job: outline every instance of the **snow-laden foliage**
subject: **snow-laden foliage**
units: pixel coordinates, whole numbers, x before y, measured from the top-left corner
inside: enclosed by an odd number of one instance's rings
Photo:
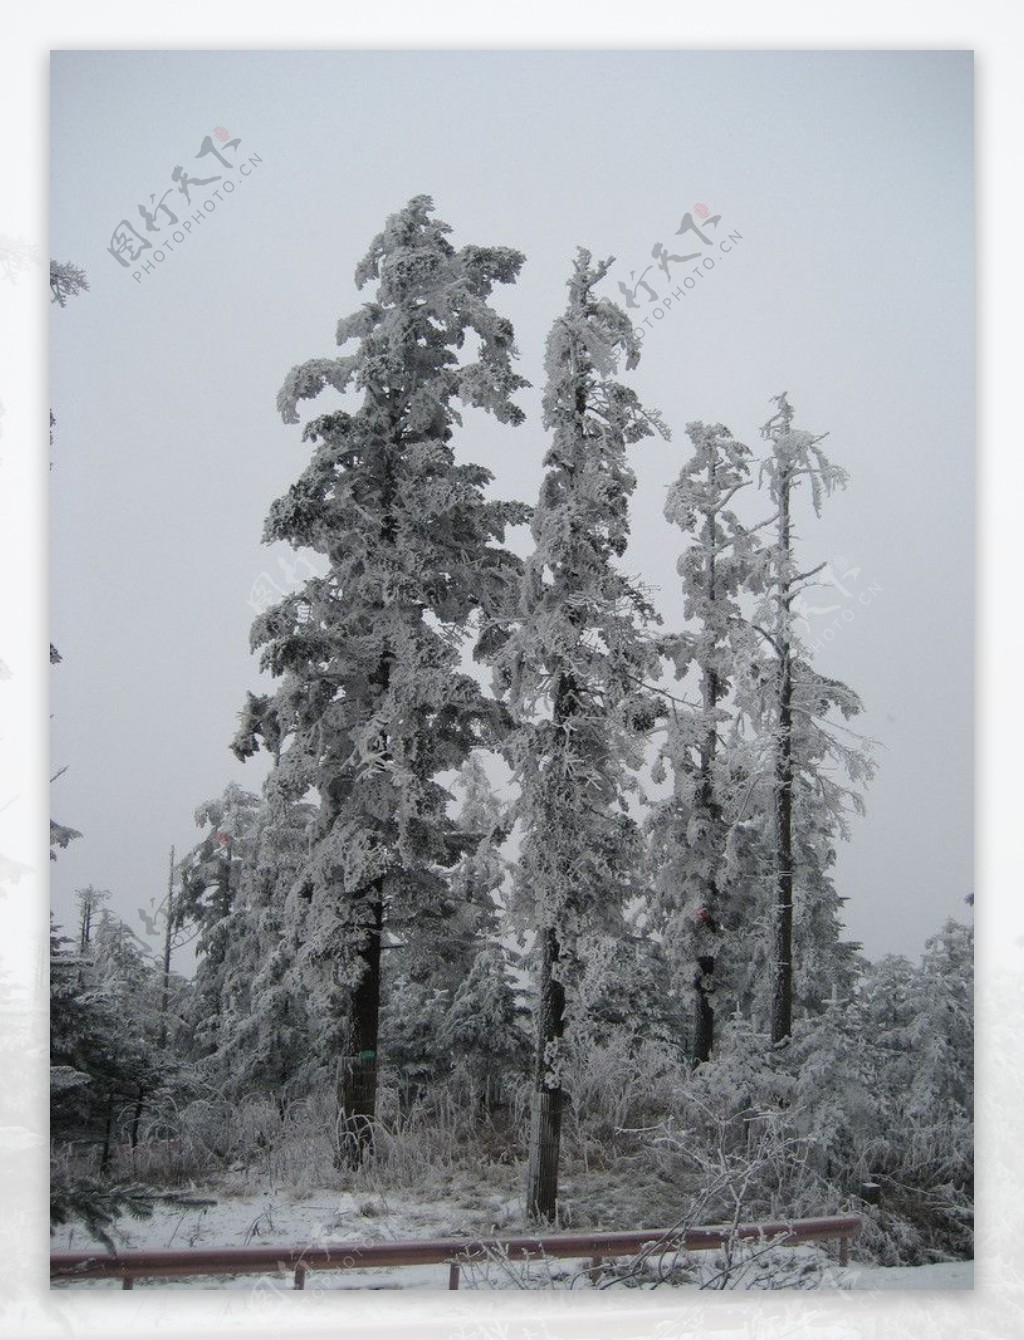
[[[51,302],[64,308],[69,298],[89,289],[90,286],[85,271],[80,267],[70,262],[60,262],[50,259],[50,276]]]
[[[523,1058],[523,1037],[511,974],[511,955],[496,939],[503,922],[501,891],[508,874],[508,864],[500,850],[511,823],[507,808],[492,791],[480,752],[472,754],[463,765],[457,782],[464,799],[454,821],[466,849],[449,875],[444,901],[388,923],[392,938],[385,954],[381,1044],[387,1070],[395,1077],[404,1107],[449,1080],[456,1065],[466,1070],[486,1107],[496,1098],[508,1071],[517,1069]]]
[[[312,805],[275,796],[263,801],[254,812],[246,855],[240,864],[237,885],[225,931],[227,945],[220,982],[220,1020],[217,1050],[204,1069],[212,1085],[225,1094],[266,1093],[283,1105],[295,1084],[307,1087],[318,1063],[326,1061],[310,1020],[305,987],[295,967],[303,930],[300,884],[316,810]]]
[[[951,921],[928,943],[920,965],[892,956],[862,967],[849,994],[838,994],[817,1013],[795,1018],[788,1047],[767,1048],[768,1037],[742,1021],[726,1020],[715,1057],[678,1089],[672,1121],[649,1132],[653,1154],[661,1153],[665,1177],[686,1186],[715,1167],[733,1167],[743,1178],[744,1216],[751,1219],[855,1212],[865,1219],[858,1251],[867,1259],[898,1266],[972,1255],[973,1143],[972,1102],[973,1032],[971,1016],[973,936],[969,928]],[[859,1194],[867,1181],[881,1188],[880,1209],[867,1205]]]
[[[51,925],[50,1059],[54,1082],[51,1109],[51,1135],[54,1140],[102,1145],[107,1137],[107,1125],[127,1102],[134,1102],[140,1084],[149,1085],[155,1068],[154,1055],[146,1040],[146,1021],[136,954],[121,939],[128,930],[103,911],[97,937],[102,951],[99,961],[93,945],[84,952],[68,952],[69,942],[56,925]],[[128,968],[123,977],[117,967]]]
[[[649,851],[658,918],[680,994],[693,983],[694,1017],[690,1054],[694,1061],[707,1061],[713,1048],[714,1017],[732,1009],[745,998],[751,937],[756,915],[756,877],[740,827],[752,817],[749,748],[737,732],[732,694],[736,679],[764,660],[749,618],[750,599],[763,585],[763,549],[756,533],[741,522],[731,502],[750,482],[751,451],[723,426],[695,422],[686,428],[694,449],[668,493],[664,515],[690,540],[677,563],[683,583],[684,631],[661,639],[679,682],[695,676],[700,705],[673,701],[655,775],[670,771],[673,792],[648,815]]]
[[[502,653],[497,671],[517,724],[507,749],[520,789],[517,817],[523,833],[516,884],[521,917],[535,932],[535,970],[538,980],[537,1110],[561,1111],[562,1033],[570,1020],[581,936],[599,927],[616,934],[640,866],[641,836],[626,804],[633,771],[641,762],[643,734],[656,714],[644,684],[657,670],[657,655],[641,630],[654,613],[642,590],[616,567],[626,548],[629,529],[628,502],[636,482],[625,449],[655,429],[633,391],[612,379],[619,362],[634,366],[638,349],[626,314],[593,293],[611,262],[592,263],[590,253],[580,249],[569,282],[568,309],[555,322],[547,342],[543,424],[553,434],[532,529],[535,545],[524,575],[520,623]],[[553,1215],[559,1115],[553,1114],[546,1135],[535,1131],[534,1148],[545,1147],[548,1171],[531,1176],[530,1198],[540,1214]]]
[[[103,890],[82,889],[77,953],[53,930],[51,973],[53,1222],[78,1218],[109,1247],[117,1213],[147,1210],[136,1177],[273,1179],[295,1188],[449,1188],[458,1168],[491,1185],[490,1222],[550,1218],[583,1229],[862,1212],[861,1252],[893,1264],[972,1250],[972,932],[950,921],[928,944],[920,967],[893,957],[869,966],[844,939],[832,868],[873,764],[850,723],[862,708],[851,688],[816,671],[796,631],[800,598],[819,574],[796,559],[800,499],[815,513],[846,477],[778,396],[755,482],[752,453],[721,424],[688,424],[691,448],[667,497],[665,518],[684,535],[678,629],[655,639],[655,613],[638,579],[626,574],[633,445],[665,427],[617,377],[640,352],[628,316],[595,292],[610,266],[580,251],[545,352],[545,472],[536,509],[488,497],[489,473],[455,455],[466,407],[517,425],[514,330],[490,302],[495,285],[514,282],[524,258],[511,248],[456,247],[421,195],[388,220],[355,272],[369,299],[336,325],[338,351],[292,368],[277,400],[285,424],[300,423],[300,402],[319,401],[302,434],[309,463],[268,514],[264,539],[312,552],[307,581],[255,619],[250,640],[274,689],[247,696],[233,750],[242,759],[266,747],[274,762],[262,799],[233,784],[195,813],[204,837],[171,875],[163,965],[105,907]],[[196,938],[196,981],[169,989],[174,932]],[[489,784],[485,750],[500,750],[513,768],[513,800],[498,799]],[[649,808],[640,783],[654,726],[665,730],[649,777],[669,793]],[[76,266],[50,267],[55,304],[89,287]],[[525,564],[504,548],[506,529],[531,520],[534,551]],[[731,1245],[708,1270],[711,1288],[739,1279]],[[461,664],[469,650],[494,672],[494,697]],[[758,526],[740,520],[756,481],[768,494]],[[860,1201],[866,1178],[883,1189],[880,1210]],[[52,848],[79,835],[53,822]],[[619,1277],[641,1283],[641,1257]],[[656,688],[667,659],[676,682]]]
[[[736,1010],[774,1028],[780,1039],[789,1032],[794,1001],[798,1011],[819,1010],[834,988],[849,992],[856,946],[843,942],[839,899],[831,879],[838,840],[848,834],[848,816],[862,808],[861,788],[873,771],[870,754],[844,723],[862,709],[856,694],[840,682],[817,673],[796,632],[794,603],[821,569],[800,573],[794,551],[793,503],[801,484],[809,487],[815,513],[826,494],[845,481],[845,474],[827,460],[815,436],[792,427],[793,411],[784,395],[763,433],[771,449],[757,476],[767,487],[774,515],[752,528],[741,521],[732,502],[752,481],[752,454],[721,425],[691,424],[688,431],[695,449],[669,493],[665,513],[691,540],[679,561],[687,628],[661,640],[684,691],[696,688],[698,700],[672,701],[665,744],[655,767],[656,781],[669,774],[673,793],[654,807],[648,822],[652,876],[666,947],[680,979],[691,977],[695,996],[692,1056],[702,1062],[710,1055],[715,1024]]]
[[[195,929],[198,960],[196,975],[187,1010],[195,1056],[213,1053],[220,1041],[228,959],[237,940],[239,919],[235,906],[241,872],[253,849],[259,797],[230,782],[221,796],[201,804],[195,811],[196,826],[207,829],[202,839],[178,864],[180,887],[172,908],[172,930]]]
[[[464,844],[446,810],[448,794],[436,779],[501,730],[504,713],[460,667],[460,648],[475,625],[481,654],[501,644],[521,563],[500,545],[507,527],[527,520],[528,508],[487,499],[488,471],[456,460],[452,441],[460,403],[489,410],[501,422],[516,423],[524,417],[510,396],[526,383],[513,370],[513,328],[487,302],[495,283],[513,282],[524,258],[510,248],[453,247],[427,196],[418,196],[389,220],[356,271],[357,285],[375,284],[375,297],[338,326],[338,344],[357,347],[336,360],[316,359],[290,372],[278,402],[285,422],[297,421],[297,403],[331,388],[349,398],[308,423],[303,434],[313,453],[300,478],[270,509],[264,538],[314,550],[327,569],[257,618],[251,634],[263,668],[282,681],[273,695],[250,696],[233,748],[243,758],[263,744],[276,758],[267,792],[298,799],[315,789],[321,805],[303,878],[303,935],[298,961],[315,995],[311,1007],[337,1038],[353,1009],[350,1051],[375,1066],[381,926],[435,908],[449,896],[445,873],[457,862]]]
[[[159,1046],[159,978],[149,954],[126,925],[100,906],[99,891],[88,890],[82,904],[91,920],[84,923],[76,952],[51,917],[50,952],[50,1084],[51,1226],[79,1220],[90,1234],[112,1249],[110,1231],[119,1213],[147,1214],[153,1203],[145,1188],[109,1179],[116,1144],[128,1140],[134,1148],[143,1107],[164,1087],[177,1068],[174,1058]]]
[[[887,956],[869,968],[858,988],[853,1002],[853,1023],[884,1061],[884,1082],[874,1086],[873,1096],[881,1115],[884,1138],[874,1150],[872,1172],[897,1184],[913,1181],[969,1196],[973,1189],[973,964],[974,940],[972,928],[949,919],[938,934],[928,940],[919,968],[901,957]]]
[[[493,792],[479,751],[466,758],[455,783],[463,798],[454,818],[453,834],[457,835],[462,854],[447,874],[442,895],[435,904],[397,909],[388,926],[401,943],[392,955],[400,971],[413,980],[428,981],[450,997],[464,981],[477,955],[498,933],[502,914],[500,893],[508,875],[508,864],[500,850],[512,824],[506,807]]]
[[[861,789],[874,772],[869,746],[844,724],[862,710],[858,696],[842,682],[816,673],[797,632],[794,603],[825,564],[801,572],[795,553],[793,507],[801,486],[809,487],[814,511],[819,512],[823,496],[845,482],[846,475],[829,461],[819,446],[822,438],[793,428],[793,410],[784,394],[776,398],[777,411],[761,430],[771,450],[761,468],[775,509],[773,543],[761,550],[761,594],[750,621],[760,636],[766,660],[752,659],[737,680],[737,704],[758,747],[752,782],[759,799],[762,867],[774,886],[773,905],[763,915],[771,930],[750,959],[757,967],[759,1017],[770,1012],[772,1037],[779,1042],[789,1034],[795,1005],[815,1009],[836,984],[844,992],[850,986],[855,945],[842,941],[841,904],[831,877],[836,842],[847,834],[848,815],[862,809]]]
[[[82,836],[80,832],[66,825],[60,824],[51,818],[50,823],[50,860],[54,861],[57,859],[56,848],[65,849],[70,842]]]
[[[641,588],[617,568],[616,560],[624,553],[629,530],[628,501],[636,482],[624,448],[653,430],[633,391],[608,378],[618,362],[636,363],[636,352],[628,320],[615,306],[594,297],[592,290],[607,269],[581,250],[574,269],[567,312],[555,322],[547,346],[544,424],[554,434],[531,530],[536,544],[524,574],[520,622],[501,655],[497,673],[517,723],[507,749],[522,791],[516,814],[524,834],[517,874],[518,907],[532,929],[556,928],[567,952],[576,936],[599,920],[617,930],[626,896],[635,884],[639,838],[626,801],[642,758],[643,732],[652,725],[656,711],[646,682],[657,672],[657,654],[642,628],[655,614]]]

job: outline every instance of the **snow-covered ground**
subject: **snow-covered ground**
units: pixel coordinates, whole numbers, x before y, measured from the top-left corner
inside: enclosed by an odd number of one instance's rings
[[[974,1288],[974,1261],[947,1262],[913,1267],[866,1268],[852,1265],[847,1272],[847,1287],[860,1290],[969,1290]]]
[[[465,1185],[447,1189],[463,1195],[321,1191],[299,1197],[284,1191],[241,1194],[198,1190],[190,1194],[191,1205],[158,1205],[150,1221],[123,1221],[119,1235],[123,1250],[278,1245],[282,1246],[398,1242],[451,1237],[503,1237],[524,1232],[521,1200],[513,1186],[499,1192]],[[830,1261],[819,1286],[867,1290],[973,1289],[973,1261],[963,1261],[916,1267],[870,1268],[855,1263],[843,1270]],[[588,1262],[568,1260],[523,1264],[495,1262],[464,1268],[460,1288],[491,1289],[593,1287],[584,1272]],[[306,1290],[368,1289],[403,1290],[448,1289],[448,1266],[442,1265],[322,1272],[307,1277]],[[281,1290],[292,1288],[290,1273],[276,1276],[201,1277],[140,1283],[136,1288]],[[51,1240],[52,1252],[103,1250],[78,1225],[56,1231]],[[105,1280],[53,1285],[60,1288],[119,1289],[119,1282]],[[799,1249],[810,1263],[815,1257],[812,1249]]]

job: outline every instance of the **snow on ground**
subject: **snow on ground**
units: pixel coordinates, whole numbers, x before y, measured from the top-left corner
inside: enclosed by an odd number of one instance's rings
[[[847,1288],[870,1291],[883,1290],[969,1290],[974,1288],[974,1261],[947,1262],[913,1267],[878,1267],[868,1268],[855,1265],[847,1270]]]
[[[188,1192],[192,1204],[158,1204],[150,1221],[121,1221],[119,1247],[123,1250],[250,1246],[330,1245],[413,1241],[433,1238],[514,1236],[527,1231],[516,1177],[501,1189],[465,1178],[453,1185],[433,1187],[422,1193],[323,1190],[299,1196],[282,1190],[237,1194],[221,1189]],[[961,1261],[916,1267],[872,1268],[855,1264],[843,1270],[830,1263],[821,1285],[866,1291],[973,1289],[973,1261]],[[490,1289],[592,1287],[584,1273],[587,1263],[567,1260],[523,1264],[495,1261],[463,1269],[460,1287]],[[312,1273],[307,1277],[306,1290],[370,1289],[405,1290],[448,1289],[448,1266],[438,1265]],[[280,1290],[292,1288],[291,1272],[272,1276],[197,1277],[192,1279],[139,1282],[136,1288]],[[78,1224],[59,1229],[51,1238],[51,1252],[103,1251]],[[54,1288],[120,1289],[118,1280],[96,1280],[67,1284],[55,1281]]]

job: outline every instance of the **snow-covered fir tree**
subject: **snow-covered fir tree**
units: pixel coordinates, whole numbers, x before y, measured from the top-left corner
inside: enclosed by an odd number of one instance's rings
[[[500,1101],[508,1078],[522,1078],[528,1065],[530,1048],[525,1022],[526,1010],[518,998],[513,972],[517,964],[507,947],[493,940],[479,946],[465,978],[456,987],[440,1027],[437,1041],[449,1058],[453,1074],[461,1069],[472,1081],[480,1111],[487,1116]]]
[[[652,934],[646,898],[632,899],[616,932],[598,928],[580,938],[581,976],[575,990],[574,1040],[578,1051],[589,1051],[617,1040],[635,1047],[651,1041],[679,1050],[679,1038],[683,1028],[679,1004],[670,988],[673,970],[662,938]]]
[[[859,788],[872,774],[872,761],[866,747],[841,724],[863,710],[859,698],[845,683],[816,673],[796,631],[795,603],[826,564],[800,572],[795,552],[794,495],[803,485],[809,489],[813,510],[819,516],[823,497],[846,482],[845,472],[830,462],[819,445],[823,438],[793,427],[794,412],[785,394],[775,398],[776,412],[761,430],[771,449],[761,467],[775,511],[773,544],[765,549],[764,594],[752,621],[770,654],[767,665],[752,660],[742,685],[742,705],[764,750],[761,789],[770,788],[772,824],[767,842],[772,885],[770,1026],[773,1045],[790,1036],[795,997],[811,1009],[821,1005],[834,984],[849,990],[855,945],[842,942],[841,903],[830,875],[837,839],[847,836],[849,811],[864,808]]]
[[[191,928],[196,932],[197,969],[187,1011],[193,1042],[193,1053],[196,1057],[212,1054],[219,1045],[225,997],[225,977],[229,957],[237,932],[236,898],[242,869],[253,852],[259,797],[233,782],[226,786],[221,796],[201,804],[194,813],[197,826],[207,830],[199,843],[189,852],[179,865],[180,886],[172,912],[172,930]]]
[[[748,954],[752,904],[750,870],[737,869],[736,855],[744,846],[728,840],[734,826],[747,818],[744,751],[737,739],[729,698],[738,672],[758,656],[757,635],[749,624],[750,598],[760,579],[758,536],[741,522],[731,503],[750,482],[752,453],[723,426],[695,422],[686,428],[694,450],[668,494],[664,514],[690,541],[676,565],[683,580],[683,616],[688,628],[660,640],[680,683],[696,682],[699,706],[673,699],[654,779],[659,780],[670,770],[672,794],[654,806],[648,821],[652,878],[660,928],[677,983],[693,983],[693,1021],[689,1052],[693,1065],[710,1059],[714,1040],[715,998],[731,1009],[740,999]]]
[[[875,1151],[872,1172],[900,1182],[912,1181],[936,1189],[944,1186],[969,1195],[973,1190],[974,935],[971,927],[949,919],[940,931],[927,941],[919,966],[900,956],[886,956],[867,970],[852,1005],[855,1027],[870,1041],[877,1060],[873,1097],[886,1138],[884,1145]]]
[[[74,953],[67,950],[68,941],[55,924],[51,927],[50,1056],[51,1072],[51,1139],[66,1147],[93,1146],[99,1150],[99,1171],[104,1174],[109,1168],[115,1141],[128,1137],[134,1147],[144,1102],[162,1085],[170,1067],[170,1059],[157,1045],[159,978],[156,965],[136,936],[121,920],[94,902],[89,940]]]
[[[205,1068],[210,1079],[226,1095],[266,1094],[282,1105],[297,1091],[306,1092],[327,1059],[320,1053],[307,1002],[307,990],[295,966],[303,935],[305,903],[301,893],[301,879],[308,856],[316,808],[307,802],[290,800],[271,789],[254,814],[245,858],[240,864],[229,918],[223,929],[226,945],[220,979],[220,1019],[216,1051]]]
[[[355,273],[357,286],[376,283],[375,297],[337,327],[338,345],[356,344],[353,352],[307,362],[290,372],[278,401],[285,422],[298,422],[297,404],[329,389],[354,396],[310,421],[303,434],[314,454],[298,481],[271,507],[264,538],[315,551],[327,569],[255,620],[251,637],[264,669],[282,680],[274,694],[250,696],[234,746],[240,758],[265,745],[275,756],[274,784],[297,800],[314,788],[321,804],[303,883],[304,927],[299,963],[312,987],[318,1024],[336,1057],[339,1098],[355,1153],[367,1142],[376,1102],[382,935],[388,919],[406,920],[412,907],[425,913],[448,898],[447,872],[462,850],[437,774],[455,768],[501,724],[501,710],[460,667],[460,649],[474,626],[481,653],[498,646],[521,563],[501,546],[506,527],[529,518],[525,506],[486,499],[489,471],[456,460],[453,439],[461,420],[456,403],[485,409],[505,424],[524,418],[510,397],[526,383],[513,371],[513,326],[487,302],[495,284],[514,282],[524,257],[507,247],[452,246],[428,196],[418,196],[388,220]]]
[[[431,906],[406,908],[404,920],[395,915],[388,924],[400,943],[394,955],[398,971],[414,981],[429,981],[449,997],[465,979],[478,952],[497,936],[499,925],[499,894],[509,869],[499,850],[512,825],[506,808],[493,793],[478,751],[468,758],[461,769],[456,783],[463,792],[463,801],[455,815],[452,833],[462,849],[458,861],[451,869],[443,898]]]
[[[640,833],[626,806],[632,768],[640,765],[643,733],[653,724],[654,710],[644,684],[657,673],[657,656],[640,629],[654,614],[643,592],[615,566],[627,547],[628,503],[636,481],[627,459],[627,447],[661,427],[657,416],[644,411],[634,392],[613,379],[620,359],[631,369],[639,359],[630,321],[619,308],[593,293],[612,262],[595,262],[581,248],[570,277],[568,309],[555,322],[547,341],[544,425],[553,435],[532,528],[536,546],[524,574],[521,623],[501,656],[499,674],[518,724],[508,752],[521,791],[517,815],[523,834],[516,886],[527,924],[534,930],[537,1038],[527,1206],[531,1213],[551,1219],[556,1211],[560,1135],[564,1100],[562,1053],[582,935],[598,926],[617,931],[640,864]]]
[[[98,889],[92,884],[75,892],[79,913],[78,947],[81,954],[90,952],[94,931],[104,907],[110,900],[110,890]]]
[[[448,893],[433,906],[407,909],[403,920],[396,916],[390,920],[384,977],[386,992],[381,1029],[382,1046],[398,1078],[401,1096],[406,1104],[449,1075],[459,1062],[476,1077],[482,1077],[488,1094],[497,1090],[492,1060],[515,1053],[518,1037],[503,1038],[490,1034],[481,1056],[478,1050],[478,1032],[467,1028],[465,1020],[473,999],[490,1006],[491,985],[481,982],[484,962],[498,973],[493,992],[510,991],[505,954],[496,943],[500,917],[500,892],[509,868],[500,850],[512,824],[505,805],[494,795],[479,750],[464,762],[456,782],[464,797],[455,817],[455,830],[464,851],[448,877]],[[458,997],[461,1026],[449,1027],[449,1015]]]

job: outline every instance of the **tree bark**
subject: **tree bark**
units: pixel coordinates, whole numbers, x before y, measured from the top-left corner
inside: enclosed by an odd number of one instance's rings
[[[710,1060],[714,1043],[714,1011],[706,988],[702,984],[699,969],[695,981],[695,990],[696,1000],[692,1068]]]
[[[563,1035],[565,999],[564,986],[555,977],[560,956],[560,949],[554,928],[548,927],[540,932],[542,938],[540,970],[534,1104],[532,1116],[527,1193],[527,1211],[532,1216],[552,1221],[556,1218],[562,1116],[564,1103],[564,1092],[559,1082],[548,1071],[548,1045],[556,1045]]]

